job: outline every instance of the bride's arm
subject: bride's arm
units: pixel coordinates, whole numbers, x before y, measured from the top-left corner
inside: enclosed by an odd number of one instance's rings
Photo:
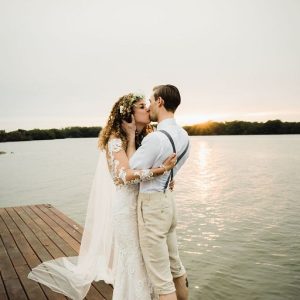
[[[152,179],[157,176],[162,175],[173,168],[176,162],[176,155],[174,154],[170,156],[165,160],[164,164],[159,167],[148,169],[138,170],[134,170],[129,168],[129,163],[127,155],[125,151],[122,146],[122,141],[118,138],[111,138],[108,143],[107,151],[108,151],[109,164],[113,174],[115,184],[120,185],[125,185],[138,183],[142,181],[147,181]]]

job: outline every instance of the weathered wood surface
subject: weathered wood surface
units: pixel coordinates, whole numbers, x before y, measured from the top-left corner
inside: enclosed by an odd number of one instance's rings
[[[44,261],[63,256],[73,256],[78,254],[82,233],[82,227],[52,206],[44,205],[36,205],[4,208],[0,208],[0,299],[16,299],[20,300],[25,299],[39,300],[48,299],[52,300],[69,299],[51,290],[47,287],[36,282],[28,279],[27,276],[31,269]],[[94,282],[86,298],[88,300],[92,300],[111,299],[113,288],[101,281],[99,282]]]

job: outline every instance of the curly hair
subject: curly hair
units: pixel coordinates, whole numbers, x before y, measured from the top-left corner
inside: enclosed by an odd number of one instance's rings
[[[105,127],[101,131],[99,135],[98,146],[101,150],[105,149],[111,135],[113,135],[121,139],[124,150],[126,150],[128,142],[127,137],[125,132],[122,128],[122,120],[130,120],[133,113],[134,104],[140,100],[144,99],[144,96],[131,93],[118,98],[119,99],[114,105],[111,111],[107,122]],[[143,138],[147,134],[152,131],[152,127],[149,125],[147,125],[140,134],[136,136],[136,148],[138,148]]]

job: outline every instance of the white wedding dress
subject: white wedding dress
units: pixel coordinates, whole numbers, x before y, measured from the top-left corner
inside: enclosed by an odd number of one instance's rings
[[[143,260],[138,237],[137,208],[137,200],[139,189],[138,181],[147,180],[151,179],[147,170],[140,170],[139,179],[126,181],[126,174],[125,169],[117,159],[115,159],[115,154],[120,151],[124,151],[122,148],[122,140],[115,138],[109,141],[108,146],[108,157],[109,169],[115,182],[122,182],[116,188],[116,194],[113,201],[112,206],[113,223],[117,253],[117,261],[115,269],[115,274],[113,300],[152,300],[151,293],[152,295],[151,285],[148,278]]]
[[[62,257],[41,263],[28,274],[29,278],[47,286],[53,290],[75,300],[81,300],[85,298],[93,281],[103,280],[114,285],[113,300],[151,300],[155,298],[152,292],[152,288],[147,275],[139,244],[137,217],[137,199],[139,188],[138,183],[145,180],[151,180],[153,175],[150,170],[136,170],[128,177],[128,159],[122,147],[121,139],[113,138],[108,142],[107,151],[101,151],[89,199],[84,229],[80,248],[79,255],[74,257]]]

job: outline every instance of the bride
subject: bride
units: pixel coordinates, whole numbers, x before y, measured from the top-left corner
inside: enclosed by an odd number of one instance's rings
[[[113,107],[106,125],[100,133],[99,142],[100,153],[97,167],[90,195],[82,240],[79,255],[75,257],[63,257],[42,263],[36,267],[29,273],[28,278],[46,285],[55,291],[63,294],[72,299],[84,299],[93,281],[103,280],[107,283],[114,285],[113,300],[150,300],[154,297],[144,264],[139,244],[136,207],[139,188],[138,183],[142,181],[150,180],[172,169],[176,162],[176,155],[171,155],[160,167],[142,170],[133,170],[129,169],[128,159],[139,146],[144,136],[151,131],[149,114],[144,97],[130,93],[120,98]],[[131,122],[132,126],[136,126],[136,136],[127,136],[122,126],[124,121]]]

